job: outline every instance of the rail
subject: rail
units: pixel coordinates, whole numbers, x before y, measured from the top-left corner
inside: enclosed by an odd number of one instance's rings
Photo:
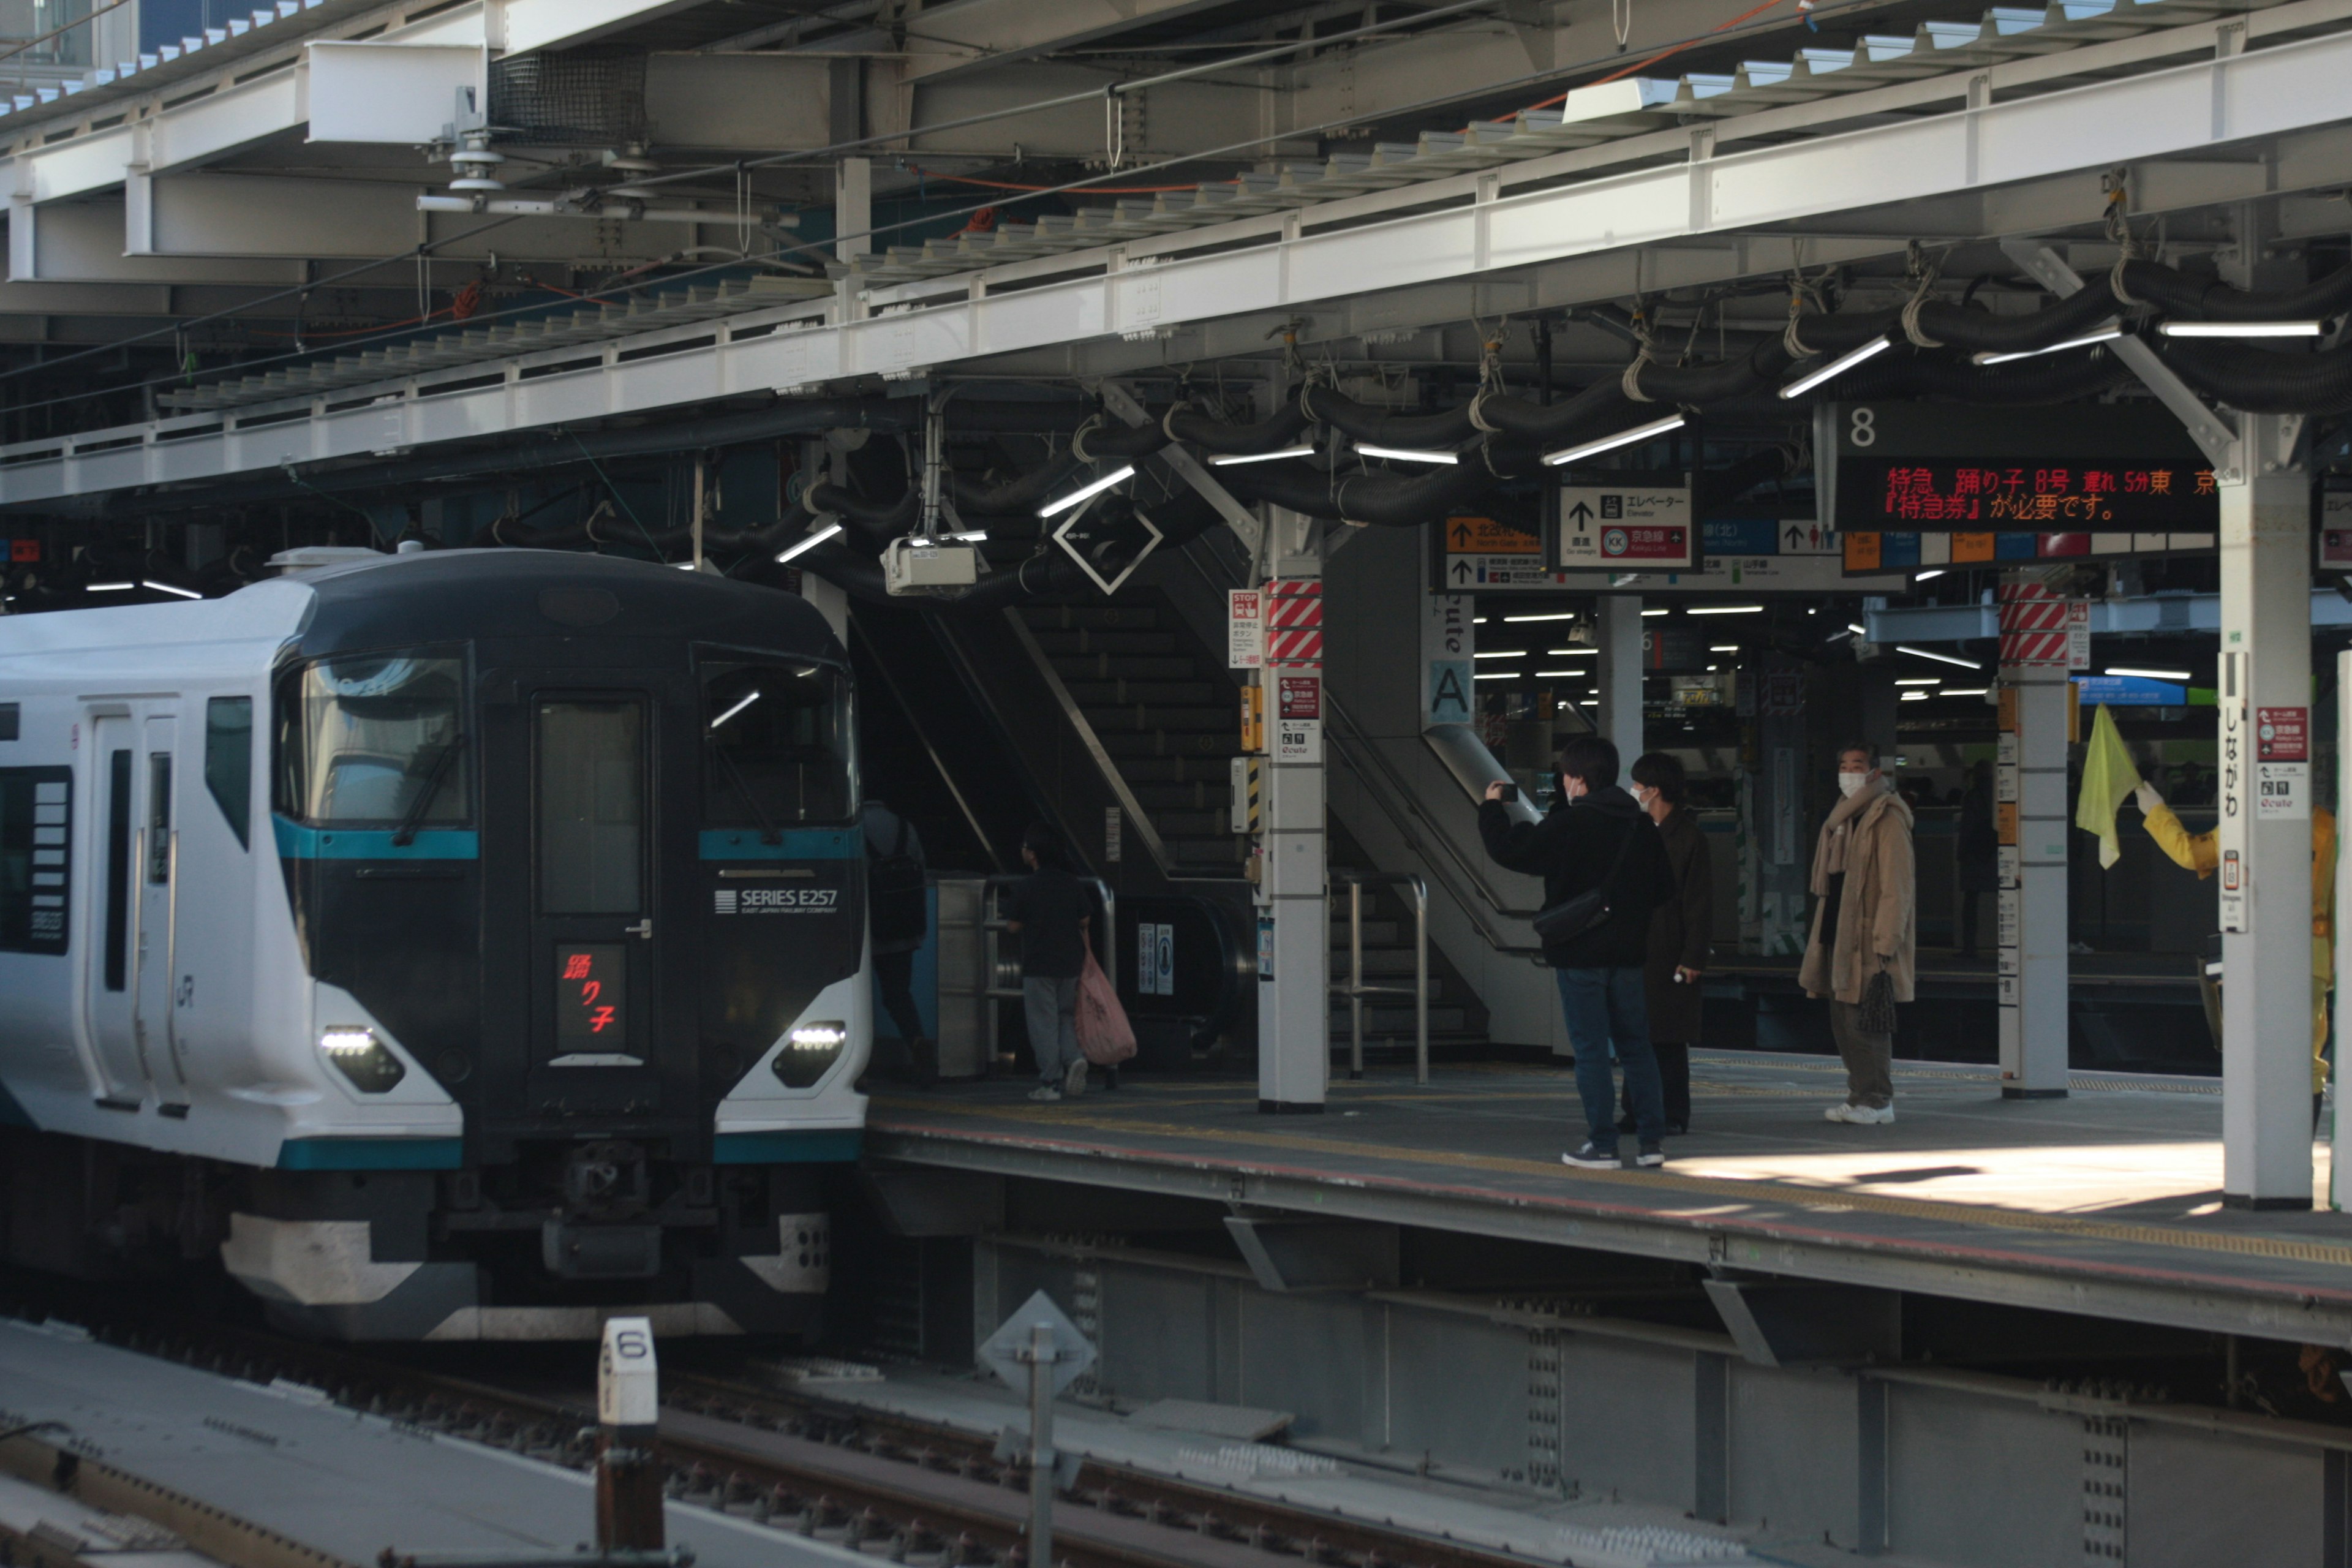
[[[1345,882],[1349,888],[1350,968],[1348,984],[1331,988],[1349,1000],[1351,1037],[1349,1079],[1360,1081],[1363,1076],[1363,1009],[1366,997],[1412,996],[1415,1005],[1415,1083],[1424,1086],[1429,1082],[1429,1001],[1428,892],[1426,880],[1418,874],[1342,870],[1332,873],[1335,880]],[[1411,988],[1367,985],[1364,979],[1362,931],[1363,894],[1366,885],[1411,887],[1414,898],[1415,958],[1414,984]]]

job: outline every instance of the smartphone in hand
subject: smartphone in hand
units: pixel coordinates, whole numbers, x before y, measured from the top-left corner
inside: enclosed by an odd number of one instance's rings
[[[1496,799],[1506,803],[1517,803],[1520,798],[1520,788],[1516,783],[1503,783]]]

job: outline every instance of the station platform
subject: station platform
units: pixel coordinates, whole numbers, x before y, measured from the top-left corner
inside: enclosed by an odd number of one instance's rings
[[[1262,1116],[1252,1082],[1150,1079],[1050,1105],[1026,1101],[1027,1081],[954,1085],[877,1097],[869,1114],[868,1150],[880,1160],[1515,1239],[1727,1268],[2276,1340],[2352,1347],[2352,1215],[2240,1211],[2222,1205],[2220,1081],[2150,1075],[2076,1074],[2066,1100],[2004,1100],[1992,1068],[1898,1061],[1895,1124],[1860,1128],[1824,1121],[1822,1110],[1843,1097],[1843,1070],[1833,1058],[1703,1050],[1693,1053],[1694,1132],[1670,1141],[1664,1171],[1586,1172],[1561,1166],[1559,1154],[1582,1137],[1571,1073],[1563,1068],[1466,1066],[1435,1069],[1427,1087],[1395,1070],[1333,1084],[1327,1116]],[[2314,1148],[2315,1191],[2327,1191],[2326,1119]]]

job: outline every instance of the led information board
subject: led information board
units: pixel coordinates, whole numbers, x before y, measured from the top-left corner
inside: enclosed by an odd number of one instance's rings
[[[626,950],[625,944],[583,943],[559,948],[557,1038],[560,1046],[616,1051],[626,1049]]]
[[[1833,455],[1824,510],[1841,531],[2105,532],[2199,531],[2219,528],[2219,489],[2210,465],[2175,417],[2159,407],[2126,405],[2034,408],[1987,408],[1892,402],[1823,405],[1815,449]]]

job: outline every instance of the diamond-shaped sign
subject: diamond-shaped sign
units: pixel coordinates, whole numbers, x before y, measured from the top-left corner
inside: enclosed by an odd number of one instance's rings
[[[1052,1387],[1057,1394],[1091,1367],[1097,1358],[1096,1348],[1041,1289],[1036,1292],[979,1348],[979,1359],[1017,1393],[1027,1394],[1035,1329],[1042,1324],[1049,1330],[1053,1355]]]
[[[1096,515],[1091,500],[1079,508],[1053,535],[1055,541],[1106,596],[1113,595],[1162,541],[1164,535],[1140,508],[1133,508],[1123,517]],[[1104,569],[1116,566],[1115,574],[1106,578]]]

